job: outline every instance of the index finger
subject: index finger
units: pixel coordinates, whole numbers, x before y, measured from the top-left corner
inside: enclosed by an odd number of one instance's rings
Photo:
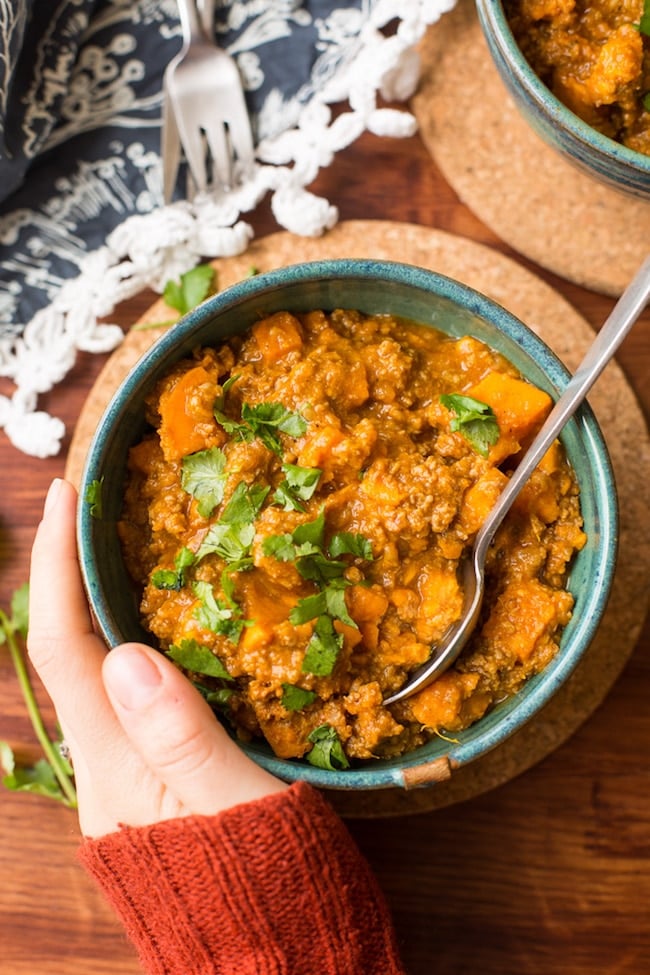
[[[65,481],[54,481],[48,493],[42,520],[37,531],[32,551],[30,582],[29,628],[27,640],[29,655],[55,706],[61,723],[67,730],[82,729],[83,735],[72,734],[76,738],[87,737],[93,728],[104,731],[109,723],[113,726],[115,718],[105,694],[101,677],[101,667],[107,649],[94,632],[78,565],[75,532],[76,490]]]
[[[38,527],[32,549],[30,581],[29,630],[29,650],[32,661],[39,672],[48,670],[58,647],[62,642],[86,638],[93,633],[92,621],[83,590],[79,571],[74,527],[77,495],[73,487],[65,481],[56,479],[51,485],[45,503],[42,520]]]

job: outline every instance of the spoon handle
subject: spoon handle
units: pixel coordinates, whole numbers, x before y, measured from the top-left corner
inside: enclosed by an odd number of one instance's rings
[[[512,475],[478,534],[475,542],[474,559],[477,564],[482,565],[486,553],[497,529],[532,472],[567,422],[577,409],[636,321],[650,299],[650,255],[645,260],[613,309],[587,353]]]

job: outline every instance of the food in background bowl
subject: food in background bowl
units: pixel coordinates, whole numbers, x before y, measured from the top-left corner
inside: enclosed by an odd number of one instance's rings
[[[321,308],[328,317],[338,308],[357,309],[362,317],[390,316],[419,323],[421,328],[442,331],[449,346],[470,338],[490,350],[482,352],[513,380],[519,375],[554,400],[569,375],[551,350],[529,329],[501,307],[470,288],[428,270],[392,262],[345,259],[294,265],[249,278],[206,301],[156,341],[124,380],[104,413],[91,443],[80,486],[81,498],[94,497],[94,504],[79,504],[78,533],[81,565],[88,596],[100,630],[109,645],[134,640],[157,643],[141,624],[140,592],[129,584],[118,525],[123,521],[128,461],[131,449],[152,433],[150,403],[168,376],[183,372],[188,359],[197,368],[196,349],[219,349],[226,343],[241,344],[254,323],[283,311],[299,320]],[[302,779],[323,788],[362,790],[432,784],[498,746],[539,713],[563,685],[587,651],[605,607],[615,564],[617,528],[616,493],[607,451],[593,414],[585,403],[562,431],[561,444],[578,486],[585,543],[572,559],[566,584],[575,605],[562,631],[559,648],[541,669],[463,730],[439,734],[407,751],[370,760],[354,760],[345,772],[276,756],[262,737],[240,742],[252,759],[286,780]],[[346,551],[328,546],[336,530],[347,528],[342,521],[324,536],[328,557],[344,560],[352,582],[371,581],[367,593],[376,593],[377,578],[371,578],[382,556],[372,538],[372,560],[365,549]],[[429,407],[439,415],[441,437],[463,453],[458,463],[471,467],[486,460],[450,427],[454,416],[432,387]],[[242,424],[243,389],[235,379],[225,391],[219,380],[224,403],[217,409],[236,425]],[[337,744],[326,727],[317,748],[336,768]],[[265,504],[303,524],[316,522],[320,510],[285,513],[265,500]],[[358,387],[351,367],[338,387],[344,396]],[[183,569],[184,557],[173,557],[158,569],[172,574]],[[309,405],[310,396],[286,400],[286,407],[297,414]],[[294,686],[303,687],[304,642],[298,654]],[[291,562],[263,552],[278,571],[295,569]],[[229,697],[229,686],[218,683],[207,691],[217,700]],[[301,439],[288,431],[280,431],[283,452]],[[171,483],[171,494],[182,490],[187,510],[198,503],[194,496]],[[268,393],[269,402],[285,401],[275,383]],[[398,396],[393,406],[387,401],[378,423],[378,440],[383,416],[400,405]],[[352,537],[370,530],[349,522]],[[227,603],[229,581],[216,594]],[[301,466],[318,468],[316,455]],[[274,451],[266,451],[277,477]],[[447,392],[460,384],[450,375]],[[210,517],[222,512],[226,494]],[[384,478],[374,478],[377,491],[382,491]],[[436,485],[431,481],[426,490],[435,497]],[[416,448],[421,434],[410,430]],[[213,425],[212,404],[207,412],[207,422]],[[352,480],[357,490],[366,478]],[[329,609],[341,608],[336,596]],[[400,711],[389,712],[401,724]],[[391,478],[385,478],[389,501]],[[303,544],[299,534],[290,545]]]
[[[650,201],[650,155],[647,151],[650,120],[648,112],[648,48],[650,38],[636,30],[637,26],[648,27],[641,0],[625,0],[624,4],[600,0],[588,6],[581,2],[565,7],[565,0],[534,0],[525,6],[512,0],[476,0],[478,18],[490,53],[507,90],[529,125],[545,142],[584,172],[616,189]],[[594,25],[595,36],[601,31],[602,64],[598,64],[597,40],[582,40],[578,30],[564,32],[560,27],[580,18],[584,10],[587,22]],[[640,46],[643,55],[640,72],[627,88],[617,83],[625,76],[633,79]],[[517,31],[521,44],[539,66],[541,77],[527,59],[512,30]],[[620,32],[613,40],[607,29],[607,22],[620,24]],[[628,144],[624,144],[609,136],[615,126]],[[606,101],[614,94],[619,104],[606,108]],[[588,103],[591,98],[590,121],[585,121]],[[526,12],[526,20],[519,14],[523,8]],[[629,47],[633,54],[622,54]],[[626,18],[628,22],[623,30],[622,21]]]
[[[459,565],[507,480],[507,472],[545,419],[552,402],[549,394],[522,379],[504,357],[469,335],[458,338],[389,316],[338,310],[295,314],[279,311],[253,324],[250,331],[215,348],[200,347],[161,378],[146,401],[151,430],[130,451],[125,506],[119,528],[127,566],[142,593],[140,605],[144,626],[222,710],[240,737],[263,736],[278,757],[345,769],[354,760],[388,758],[411,750],[436,735],[450,735],[471,725],[497,702],[514,693],[553,658],[575,601],[565,587],[570,560],[585,543],[576,480],[558,441],[547,454],[498,533],[488,559],[485,611],[473,639],[452,669],[405,702],[384,706],[384,699],[399,688],[463,612]]]
[[[557,97],[578,116],[601,133],[635,151],[650,155],[650,15],[644,15],[644,0],[626,0],[614,3],[610,0],[595,0],[588,4],[572,0],[504,0],[504,9],[515,38],[531,67]]]

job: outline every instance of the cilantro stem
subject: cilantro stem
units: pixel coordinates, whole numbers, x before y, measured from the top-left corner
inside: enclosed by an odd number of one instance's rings
[[[76,791],[65,766],[64,760],[57,748],[50,739],[44,725],[29,677],[24,657],[20,649],[15,634],[15,628],[4,612],[0,608],[0,625],[4,629],[7,643],[34,732],[65,796],[66,805],[76,809],[77,803]]]

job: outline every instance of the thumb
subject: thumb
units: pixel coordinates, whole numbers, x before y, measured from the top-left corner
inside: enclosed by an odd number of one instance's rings
[[[103,662],[103,678],[106,691],[125,733],[152,772],[186,809],[188,813],[211,815],[237,804],[259,798],[285,788],[285,784],[254,763],[230,738],[200,694],[173,664],[152,648],[137,644],[124,644],[111,651]]]

